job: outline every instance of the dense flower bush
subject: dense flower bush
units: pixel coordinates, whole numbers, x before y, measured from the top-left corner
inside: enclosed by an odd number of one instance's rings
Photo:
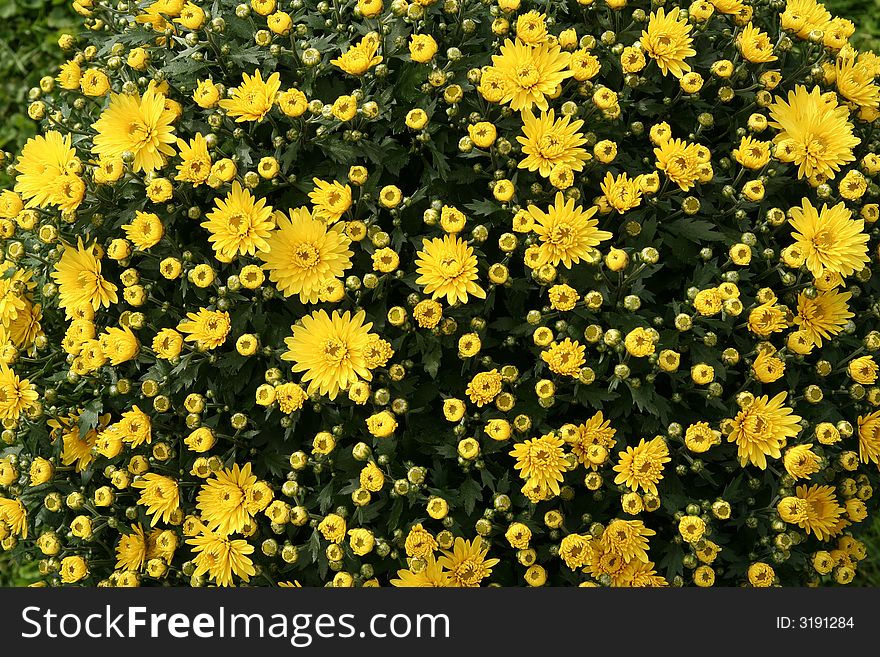
[[[36,560],[47,584],[430,586],[527,585],[750,585],[848,583],[867,552],[857,533],[877,506],[880,412],[876,205],[880,58],[848,45],[855,26],[812,0],[564,1],[383,0],[117,3],[76,0],[86,31],[59,39],[70,60],[32,92],[28,111],[42,132],[9,158],[12,187],[0,193],[0,223],[5,259],[0,288],[0,541],[22,561]]]

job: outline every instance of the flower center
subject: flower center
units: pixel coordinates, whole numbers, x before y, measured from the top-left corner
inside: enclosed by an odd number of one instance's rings
[[[528,62],[519,66],[516,70],[516,80],[520,87],[527,89],[533,87],[540,81],[540,74],[532,62]]]
[[[301,244],[293,251],[293,261],[296,266],[305,269],[310,269],[316,266],[320,262],[319,251],[313,244]]]
[[[335,365],[340,364],[348,358],[348,349],[344,341],[337,338],[329,338],[324,341],[321,348],[321,352],[328,362]]]

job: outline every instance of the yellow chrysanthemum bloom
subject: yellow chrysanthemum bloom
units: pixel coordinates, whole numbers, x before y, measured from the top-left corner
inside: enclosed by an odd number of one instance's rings
[[[681,12],[677,6],[667,13],[662,7],[651,13],[646,30],[642,32],[640,41],[643,51],[654,60],[664,75],[670,73],[678,78],[692,69],[685,59],[696,55],[696,51],[692,47],[692,40],[689,35],[692,27],[686,19],[681,18]]]
[[[824,292],[819,292],[813,299],[803,292],[798,295],[797,312],[794,321],[816,346],[821,347],[823,339],[829,339],[842,331],[846,324],[855,315],[849,309],[847,302],[851,297],[851,292],[840,293],[836,290],[831,290]]]
[[[138,211],[136,211],[134,219],[128,224],[123,225],[122,228],[125,232],[126,236],[138,250],[146,250],[158,244],[164,235],[164,227],[161,220],[156,214]]]
[[[452,551],[444,550],[443,555],[437,561],[438,565],[446,570],[451,586],[460,587],[478,587],[481,581],[491,575],[492,569],[500,560],[496,558],[487,558],[488,548],[483,548],[481,537],[477,536],[471,542],[459,537],[455,538]]]
[[[365,323],[366,314],[362,311],[354,315],[347,311],[342,314],[335,310],[330,317],[325,310],[319,310],[303,317],[301,323],[292,327],[293,335],[285,339],[288,350],[282,355],[282,359],[293,362],[293,372],[304,372],[303,382],[308,384],[307,393],[326,395],[332,400],[336,398],[340,390],[344,390],[359,379],[371,380],[372,376],[367,364],[365,352],[370,340],[372,323]]]
[[[248,509],[249,492],[257,482],[257,478],[251,472],[251,463],[247,463],[242,467],[235,463],[231,469],[224,469],[217,472],[202,485],[197,496],[197,506],[202,520],[210,530],[225,535],[241,531],[251,519],[251,514]]]
[[[338,221],[347,210],[351,207],[352,199],[350,186],[334,181],[329,183],[314,177],[313,181],[315,188],[309,193],[309,197],[315,207],[314,212],[316,216],[323,218],[330,222]]]
[[[548,177],[555,166],[564,164],[570,167],[572,171],[582,171],[585,163],[591,156],[581,147],[587,140],[579,131],[583,124],[582,120],[571,121],[570,115],[555,119],[554,110],[543,112],[536,118],[530,109],[522,111],[523,129],[523,136],[517,136],[517,140],[522,146],[522,151],[525,156],[517,166],[532,171],[538,171],[541,176]]]
[[[142,525],[137,524],[131,527],[131,532],[120,535],[119,541],[116,547],[116,568],[131,571],[141,571],[147,560],[147,541],[144,534],[144,529]]]
[[[85,183],[77,174],[82,167],[71,144],[71,134],[63,135],[56,131],[49,131],[44,135],[39,135],[28,140],[22,151],[15,168],[18,174],[15,180],[15,191],[26,201],[26,207],[44,207],[54,204],[63,210],[73,210],[80,204],[85,192]]]
[[[819,458],[812,450],[812,443],[797,445],[787,449],[783,457],[783,464],[787,473],[796,479],[805,479],[820,471],[821,467]]]
[[[855,160],[852,148],[862,142],[860,138],[853,135],[853,125],[849,121],[849,109],[823,93],[818,86],[809,91],[804,85],[799,85],[787,94],[787,101],[778,96],[769,108],[771,120],[770,126],[780,131],[772,140],[776,146],[775,154],[778,159],[796,164],[799,178],[821,175],[827,178],[833,178],[843,165]]]
[[[851,360],[847,367],[847,371],[850,377],[856,382],[863,385],[872,385],[878,380],[878,365],[874,360],[872,356],[868,355]]]
[[[880,464],[880,411],[876,411],[865,416],[859,416],[857,422],[858,427],[859,449],[859,453],[860,461],[864,463],[873,462],[871,463]],[[830,444],[837,441],[826,439],[823,444]],[[829,424],[829,427],[836,430],[834,426]]]
[[[801,417],[794,414],[791,408],[784,406],[787,393],[782,392],[771,399],[767,396],[758,397],[748,406],[740,411],[732,422],[732,429],[727,439],[737,444],[739,460],[744,468],[748,462],[763,470],[767,468],[767,457],[778,459],[781,455],[781,448],[785,446],[787,439],[795,437],[801,430],[800,423]]]
[[[634,447],[630,446],[618,454],[619,461],[612,469],[618,473],[614,480],[616,484],[623,484],[634,491],[641,490],[656,495],[658,494],[657,485],[662,478],[664,465],[671,460],[665,440],[661,436],[648,441],[641,439],[638,445]]]
[[[77,247],[67,244],[63,245],[63,252],[51,275],[59,287],[59,306],[67,311],[67,317],[71,318],[75,310],[83,306],[87,306],[95,310],[117,303],[118,299],[116,292],[117,286],[103,278],[101,271],[101,261],[95,254],[96,243],[85,247],[81,238],[78,238]]]
[[[370,69],[383,61],[383,57],[376,55],[380,44],[379,36],[374,33],[370,33],[363,37],[357,45],[351,47],[339,57],[330,62],[350,75],[359,76],[363,75]]]
[[[472,247],[465,241],[454,235],[447,235],[442,238],[422,239],[422,250],[417,253],[416,271],[419,275],[415,282],[423,287],[425,294],[430,294],[434,300],[444,297],[450,305],[458,302],[467,304],[469,295],[482,299],[486,297],[485,291],[478,285],[477,258]]]
[[[274,227],[273,210],[264,199],[256,200],[249,190],[245,189],[236,181],[226,199],[216,199],[214,209],[206,215],[206,220],[201,224],[210,234],[208,240],[218,255],[228,260],[243,254],[254,255],[258,249],[262,250],[267,247],[267,238]]]
[[[187,541],[193,548],[195,569],[194,576],[199,576],[206,574],[220,586],[232,586],[234,581],[233,576],[238,577],[247,582],[256,571],[251,560],[247,555],[252,554],[256,548],[244,539],[232,539],[226,534],[205,531]]]
[[[682,191],[687,191],[693,187],[699,178],[699,165],[701,164],[698,152],[699,146],[695,144],[691,144],[676,138],[663,140],[653,151],[656,158],[655,166],[666,174],[668,179],[679,186]]]
[[[178,483],[174,479],[153,473],[148,473],[133,482],[132,486],[137,489],[142,489],[137,504],[147,507],[146,513],[152,517],[150,526],[154,526],[160,521],[168,523],[172,515],[179,507]]]
[[[472,403],[480,407],[490,403],[496,398],[501,391],[502,387],[502,375],[496,369],[490,371],[479,373],[473,377],[466,388],[466,392]],[[466,410],[462,403],[461,414]],[[446,411],[446,407],[444,403],[444,411]],[[448,413],[446,418],[449,419]]]
[[[537,438],[530,439],[515,445],[510,453],[517,461],[513,469],[520,471],[520,477],[525,480],[534,480],[538,485],[546,487],[556,495],[560,492],[560,484],[563,480],[563,474],[568,468],[563,447],[565,441],[553,434],[547,434]]]
[[[421,570],[409,569],[397,570],[397,579],[391,579],[390,584],[394,587],[415,587],[422,588],[429,587],[436,588],[451,587],[453,585],[448,572],[436,561],[434,556],[430,555],[425,561],[425,563]]]
[[[177,139],[177,145],[182,162],[176,166],[178,173],[174,180],[189,182],[196,188],[206,181],[211,172],[212,163],[205,138],[200,132],[188,143],[182,139]]]
[[[601,242],[612,238],[612,233],[597,228],[598,220],[592,218],[598,210],[594,206],[584,210],[580,205],[576,206],[574,199],[565,199],[562,193],[557,192],[554,203],[546,212],[533,205],[528,206],[528,211],[535,221],[534,229],[541,241],[537,261],[533,268],[537,268],[549,263],[556,266],[561,263],[568,268],[595,253],[596,248]]]
[[[238,122],[252,121],[257,122],[262,121],[271,109],[277,98],[281,83],[279,73],[272,73],[264,82],[260,70],[256,70],[252,75],[242,73],[242,84],[236,88],[231,98],[219,100],[219,106]]]
[[[514,40],[506,39],[500,50],[500,54],[492,56],[492,69],[500,75],[501,85],[501,95],[497,102],[508,104],[515,111],[531,109],[533,105],[544,112],[548,109],[547,99],[564,80],[572,75],[571,71],[567,70],[570,54],[561,50],[559,46],[548,43],[532,46],[518,39]]]
[[[616,178],[611,172],[607,172],[600,187],[609,205],[620,214],[639,206],[642,200],[641,190],[637,180],[629,178],[626,172],[621,173]]]
[[[768,34],[759,29],[749,22],[737,36],[737,45],[744,58],[751,63],[764,63],[776,61],[777,57],[773,53],[773,45]]]
[[[842,53],[837,59],[835,65],[835,84],[840,95],[861,107],[877,109],[880,104],[880,87],[874,81],[876,74],[868,65],[856,59],[856,53],[853,51],[847,54]]]
[[[0,419],[5,420],[17,421],[21,414],[36,405],[40,397],[35,386],[27,379],[22,379],[4,363],[0,362]]]
[[[342,222],[328,227],[325,223],[314,218],[306,207],[290,210],[289,218],[279,211],[275,213],[276,228],[265,238],[265,245],[258,254],[270,279],[285,296],[298,295],[302,303],[317,303],[328,279],[339,279],[350,266],[353,253],[349,248],[351,242],[345,233],[345,227]]]
[[[807,267],[814,276],[819,277],[826,270],[845,276],[850,276],[856,271],[861,270],[869,261],[867,244],[869,239],[863,220],[851,218],[851,212],[842,202],[830,208],[825,203],[819,211],[812,205],[809,199],[803,198],[801,207],[796,206],[791,209],[789,222],[793,228],[793,238],[804,254]]]
[[[819,540],[827,540],[837,533],[838,519],[844,514],[844,510],[838,503],[832,486],[814,485],[810,486],[803,485],[796,487],[796,495],[783,498],[777,505],[777,511],[784,522],[797,525],[809,534],[813,532]]]
[[[203,308],[195,312],[187,312],[187,320],[183,321],[177,326],[177,330],[185,335],[185,342],[194,341],[199,349],[207,350],[214,349],[222,345],[225,341],[231,326],[230,315],[225,311],[213,311]]]
[[[152,86],[141,95],[111,94],[109,104],[92,127],[97,133],[93,141],[93,152],[103,158],[117,158],[128,152],[133,153],[132,169],[136,172],[149,172],[162,168],[168,158],[174,155],[172,144],[176,143],[174,132],[175,113],[165,108],[165,97]]]

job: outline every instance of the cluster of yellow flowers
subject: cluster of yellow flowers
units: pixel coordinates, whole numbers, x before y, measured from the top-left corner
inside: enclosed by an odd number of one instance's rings
[[[39,562],[40,583],[394,586],[565,585],[626,586],[850,583],[867,551],[856,535],[874,508],[880,461],[880,390],[878,379],[880,288],[871,268],[878,258],[878,137],[880,57],[850,46],[855,27],[814,0],[586,0],[534,4],[523,0],[344,0],[156,1],[146,4],[75,0],[87,31],[59,39],[70,60],[31,92],[29,113],[42,129],[7,166],[13,185],[0,193],[0,232],[4,261],[0,288],[0,546]]]

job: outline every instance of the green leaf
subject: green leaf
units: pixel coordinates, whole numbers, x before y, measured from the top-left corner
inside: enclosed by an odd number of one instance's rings
[[[715,224],[702,220],[687,218],[683,218],[672,222],[660,224],[661,229],[666,231],[674,235],[682,237],[697,244],[708,241],[723,241],[726,237],[715,229]]]

